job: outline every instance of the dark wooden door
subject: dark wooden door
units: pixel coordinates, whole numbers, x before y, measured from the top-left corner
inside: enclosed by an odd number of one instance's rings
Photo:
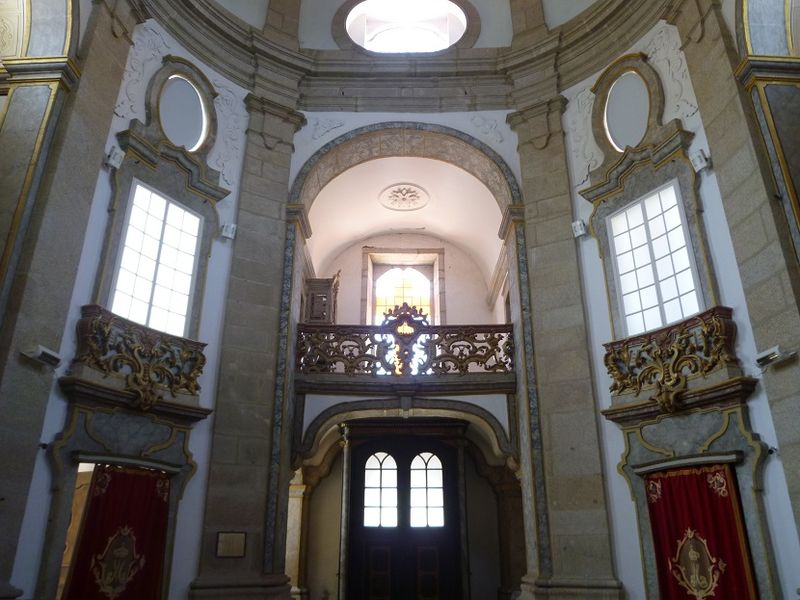
[[[435,438],[410,436],[398,437],[387,436],[377,439],[358,440],[353,445],[351,480],[348,600],[455,600],[460,598],[460,526],[458,494],[458,465],[456,448]],[[391,504],[391,477],[388,456],[396,467],[396,523],[391,516],[391,506],[381,508],[383,521],[376,525],[375,490],[380,489],[384,501],[388,498]],[[368,461],[375,456],[384,459],[385,475],[382,488],[375,488],[375,469],[368,469]],[[428,460],[426,474],[430,484],[423,489],[420,465]],[[429,504],[422,511],[423,495],[435,505],[442,494],[441,512]],[[437,488],[436,459],[441,463],[441,493]],[[412,482],[412,463],[417,467]],[[369,465],[375,466],[374,457]]]

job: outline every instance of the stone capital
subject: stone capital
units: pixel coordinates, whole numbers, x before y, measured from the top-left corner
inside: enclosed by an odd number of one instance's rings
[[[305,239],[309,239],[312,235],[312,231],[308,215],[307,207],[302,204],[287,204],[286,217],[287,222],[295,224]]]
[[[552,135],[562,133],[561,116],[566,109],[567,101],[563,96],[559,95],[552,98],[542,101],[525,109],[507,115],[506,121],[518,135],[520,149],[527,144],[532,144],[538,151],[546,148]]]
[[[512,226],[518,223],[524,223],[524,206],[517,204],[507,206],[504,210],[500,227],[498,233],[499,237],[505,241],[510,233]]]
[[[274,118],[278,119],[293,126],[296,132],[306,124],[306,119],[304,115],[293,108],[276,102],[270,99],[250,93],[245,99],[246,110],[251,114],[258,113]]]

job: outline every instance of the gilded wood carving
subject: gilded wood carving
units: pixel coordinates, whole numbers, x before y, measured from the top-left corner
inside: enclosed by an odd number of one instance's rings
[[[174,397],[179,394],[198,395],[200,390],[198,380],[206,361],[203,351],[205,344],[160,332],[120,317],[97,305],[82,306],[82,317],[78,323],[78,352],[73,362],[85,365],[100,372],[105,376],[115,376],[124,379],[125,389],[135,395],[135,404],[143,410],[149,410],[168,393]]]
[[[658,403],[664,412],[674,412],[679,406],[679,395],[686,389],[689,378],[695,375],[706,375],[725,366],[738,364],[734,353],[735,331],[731,308],[716,307],[676,324],[639,336],[605,344],[606,351],[604,362],[613,382],[609,389],[614,396],[629,393],[639,394],[645,388],[654,388],[654,393],[649,399]]]

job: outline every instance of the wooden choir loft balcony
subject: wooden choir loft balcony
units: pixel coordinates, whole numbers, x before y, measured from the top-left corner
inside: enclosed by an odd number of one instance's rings
[[[406,303],[393,309],[382,325],[322,325],[302,324],[298,327],[295,388],[300,393],[384,393],[406,395],[425,393],[481,394],[490,393],[514,393],[516,389],[512,325],[429,325],[425,316]]]

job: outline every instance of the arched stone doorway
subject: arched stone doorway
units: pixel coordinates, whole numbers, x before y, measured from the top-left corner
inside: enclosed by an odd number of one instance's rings
[[[378,549],[392,548],[406,553],[394,570],[405,561],[410,566],[403,578],[415,581],[418,548],[438,548],[428,535],[422,544],[413,537],[418,532],[438,534],[438,529],[408,529],[408,461],[405,456],[431,450],[442,457],[447,483],[444,489],[445,519],[450,547],[449,565],[442,564],[442,579],[446,565],[452,570],[458,592],[451,591],[444,581],[438,582],[439,597],[509,598],[518,588],[525,569],[525,553],[521,491],[517,474],[518,462],[506,433],[487,415],[478,415],[476,411],[455,412],[452,406],[420,410],[417,416],[410,418],[375,417],[383,410],[366,408],[367,400],[359,409],[330,414],[309,432],[308,455],[298,458],[298,466],[291,486],[286,569],[293,581],[293,597],[302,598],[371,597],[365,590],[370,569],[368,552],[379,540]],[[398,464],[399,526],[368,529],[364,525],[364,459],[375,450],[389,452]],[[364,539],[364,531],[373,538],[387,533],[390,540]]]

